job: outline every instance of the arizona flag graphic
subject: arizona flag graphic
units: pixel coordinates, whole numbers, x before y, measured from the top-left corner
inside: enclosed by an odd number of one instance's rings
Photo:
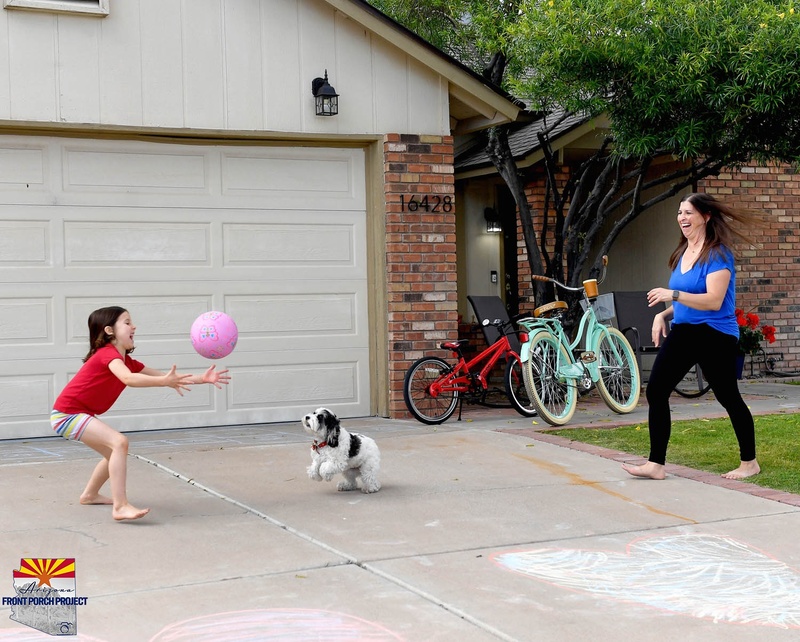
[[[48,587],[58,592],[58,596],[71,596],[75,594],[76,583],[75,576],[75,558],[23,558],[20,562],[20,570],[13,570],[13,580],[16,588],[30,587],[32,582],[37,583],[31,588],[38,589]]]

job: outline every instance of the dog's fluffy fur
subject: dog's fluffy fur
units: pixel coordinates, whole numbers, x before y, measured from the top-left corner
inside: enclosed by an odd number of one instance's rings
[[[341,426],[338,417],[327,408],[318,408],[313,412],[305,415],[301,421],[306,432],[314,437],[314,443],[311,450],[312,464],[307,470],[310,479],[318,481],[329,481],[337,474],[341,473],[345,479],[337,484],[338,491],[358,490],[357,477],[361,477],[363,493],[376,493],[381,487],[378,477],[380,462],[380,452],[374,440],[361,434],[349,432]]]

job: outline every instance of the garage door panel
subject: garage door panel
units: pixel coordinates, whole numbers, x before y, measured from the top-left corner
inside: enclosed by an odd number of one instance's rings
[[[26,347],[39,344],[54,345],[54,327],[52,298],[0,298],[0,346],[7,350],[13,347]]]
[[[237,318],[241,338],[272,337],[278,335],[281,341],[287,334],[299,337],[320,338],[334,334],[340,335],[345,334],[354,336],[356,332],[356,293],[327,294],[317,292],[292,295],[270,295],[226,298],[226,308],[235,320]]]
[[[322,405],[326,403],[343,402],[354,402],[357,398],[357,364],[352,361],[335,363],[304,363],[277,365],[265,367],[236,369],[236,382],[230,385],[230,410],[290,404]]]
[[[61,204],[96,207],[99,194],[113,195],[114,205],[144,207],[251,208],[261,210],[363,210],[366,206],[364,154],[359,150],[331,148],[186,146],[135,141],[88,141],[6,136],[0,143],[0,193],[5,193],[4,202],[31,203],[50,203],[50,193],[58,191]]]
[[[270,209],[288,208],[341,209],[361,209],[365,208],[364,159],[362,154],[345,154],[346,150],[327,149],[317,148],[310,155],[308,150],[287,148],[276,150],[267,155],[258,150],[241,148],[233,151],[222,151],[221,173],[222,193],[235,199],[268,199]]]
[[[212,363],[232,369],[233,381],[224,391],[200,385],[182,398],[171,389],[127,390],[106,418],[122,431],[296,420],[315,406],[330,405],[343,417],[369,415],[369,339],[364,157],[362,150],[346,149],[161,145],[154,143],[46,138],[0,137],[0,371],[14,374],[0,378],[0,438],[50,435],[48,417],[54,398],[80,367],[88,345],[87,317],[92,310],[113,304],[128,308],[137,327],[135,358],[162,371],[175,364],[184,372],[202,372]],[[212,309],[227,311],[236,321],[241,335],[235,352],[217,363],[203,358],[192,349],[188,331],[197,315]]]
[[[16,219],[12,220],[0,220],[0,268],[29,267],[44,267],[52,265],[52,244],[50,222],[43,220],[27,220]]]
[[[50,373],[34,373],[28,374],[16,373],[12,376],[0,376],[0,427],[4,423],[14,423],[21,420],[27,420],[48,417],[52,408],[52,397],[55,386],[55,376]]]
[[[355,260],[355,231],[352,226],[327,224],[313,225],[248,225],[225,225],[225,256],[224,260],[226,265],[240,265],[244,264],[266,266],[278,263],[282,265],[293,263],[307,265],[352,265]]]
[[[268,284],[236,283],[218,283],[218,293],[209,292],[207,285],[170,282],[155,284],[146,283],[129,288],[130,293],[121,297],[116,286],[100,283],[83,283],[72,287],[92,296],[72,296],[56,300],[43,298],[0,298],[0,342],[6,359],[22,359],[33,356],[30,350],[37,349],[36,358],[82,358],[88,348],[87,318],[93,310],[110,305],[119,305],[129,310],[137,330],[137,357],[143,353],[176,355],[193,353],[189,337],[190,326],[200,313],[213,309],[225,310],[238,323],[239,341],[236,352],[270,350],[286,347],[287,340],[294,341],[294,349],[303,350],[307,345],[337,348],[359,347],[363,345],[362,335],[367,322],[364,303],[367,293],[363,283],[337,280],[330,289],[334,292],[320,291],[319,282],[285,283],[279,287]],[[41,284],[36,288],[43,290],[53,285]],[[197,294],[187,293],[187,289],[199,290]],[[27,288],[20,286],[17,292],[21,294]],[[183,289],[183,295],[173,294]]]
[[[31,142],[21,142],[28,139],[12,138],[0,143],[0,191],[7,192],[19,192],[23,187],[27,193],[44,193],[48,179],[48,146],[45,141],[38,144]]]
[[[108,297],[70,298],[66,302],[68,325],[67,343],[88,346],[87,318],[93,310],[110,305],[119,305],[129,310],[133,322],[137,329],[137,342],[151,345],[157,342],[172,341],[187,342],[191,325],[195,318],[203,312],[210,310],[211,296],[207,294],[203,296],[126,296],[121,300],[110,293]]]
[[[90,266],[105,267],[117,265],[128,267],[143,265],[164,269],[175,266],[194,267],[211,265],[211,251],[210,224],[166,223],[124,221],[108,223],[64,221],[65,268]]]
[[[65,192],[94,192],[103,191],[115,193],[123,190],[128,194],[139,193],[150,194],[162,192],[171,194],[180,193],[206,195],[211,193],[210,166],[211,153],[172,146],[170,153],[148,146],[153,152],[136,151],[132,149],[125,151],[90,149],[80,146],[66,146],[63,151],[63,184]]]
[[[161,413],[174,411],[195,412],[214,411],[219,407],[220,401],[212,391],[213,386],[194,386],[182,396],[170,388],[127,389],[114,406],[113,412],[108,413],[107,417],[122,417],[134,415],[138,416],[143,414],[156,415]]]

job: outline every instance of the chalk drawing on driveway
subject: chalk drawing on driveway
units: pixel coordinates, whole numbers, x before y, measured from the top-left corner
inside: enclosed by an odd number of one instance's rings
[[[800,572],[766,554],[730,537],[698,534],[672,536],[658,536],[636,539],[628,545],[626,553],[562,548],[547,548],[495,553],[491,558],[502,568],[564,588],[632,603],[636,603],[678,614],[728,623],[770,626],[791,629],[800,628]]]

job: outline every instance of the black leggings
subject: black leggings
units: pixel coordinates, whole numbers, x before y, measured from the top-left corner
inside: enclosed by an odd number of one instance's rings
[[[719,332],[704,324],[675,324],[671,329],[656,357],[646,390],[646,396],[649,406],[649,430],[651,447],[649,461],[664,465],[671,432],[671,419],[669,397],[675,387],[695,363],[699,364],[718,401],[728,413],[738,441],[741,461],[750,461],[756,459],[754,423],[752,416],[739,391],[736,376],[737,337]]]

